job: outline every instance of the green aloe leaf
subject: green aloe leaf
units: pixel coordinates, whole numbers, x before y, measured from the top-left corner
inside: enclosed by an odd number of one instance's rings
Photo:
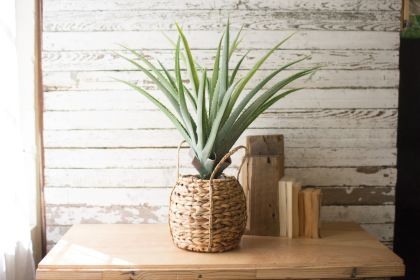
[[[193,58],[188,42],[182,30],[176,22],[176,27],[183,43],[184,49],[186,53],[187,59],[187,67],[194,90],[197,96],[198,93],[199,83],[197,72]]]
[[[182,124],[172,112],[165,106],[148,92],[139,86],[135,84],[125,81],[117,79],[114,80],[116,80],[127,85],[135,90],[144,96],[156,106],[162,112],[163,112],[174,125],[178,130],[186,141],[187,141],[190,146],[193,146],[194,144],[188,134],[185,128]]]
[[[202,153],[202,157],[205,158],[209,157],[212,151],[213,151],[214,145],[219,129],[222,119],[226,109],[229,102],[230,97],[236,87],[241,80],[239,80],[239,81],[232,85],[228,88],[218,111],[216,115],[212,124],[210,133],[207,141]]]
[[[229,31],[230,27],[229,26],[229,20],[228,20],[224,36],[223,41],[222,60],[221,58],[222,63],[221,66],[219,76],[220,81],[219,86],[218,103],[221,103],[222,98],[223,99],[227,89],[229,86],[229,54]]]
[[[219,70],[219,66],[221,50],[221,46],[224,35],[225,34],[223,34],[220,39],[217,50],[213,66],[213,69],[210,86],[211,92],[210,90],[210,95],[212,95],[216,86],[216,84],[218,80]]]
[[[184,86],[182,81],[182,77],[181,73],[179,56],[180,50],[180,40],[178,40],[176,49],[175,62],[175,70],[178,89],[179,96],[179,100],[181,115],[188,132],[191,139],[194,143],[196,143],[196,137],[193,122],[186,103],[184,91]],[[195,144],[194,145],[195,148]]]
[[[197,133],[198,139],[197,146],[198,150],[204,149],[203,148],[206,139],[205,138],[206,133],[205,132],[206,126],[207,128],[206,121],[205,92],[206,88],[207,76],[206,71],[205,69],[202,73],[202,77],[200,81],[199,89],[198,93],[197,110]]]
[[[164,94],[170,102],[173,107],[177,112],[179,114],[180,114],[180,110],[178,102],[176,97],[175,97],[173,92],[169,89],[156,77],[147,69],[135,61],[120,54],[118,54],[119,56],[134,65],[154,82],[158,87]]]
[[[242,25],[240,29],[236,35],[231,47],[229,51],[229,60],[239,45],[241,40],[240,37],[240,35],[242,31],[244,26]]]
[[[175,89],[175,90],[177,94],[177,86],[174,79],[170,73],[160,61],[158,59],[158,62],[162,70],[166,76],[166,77],[170,83],[173,89]]]
[[[162,84],[164,84],[167,89],[172,93],[175,98],[176,95],[176,87],[173,87],[171,83],[167,80],[157,68],[154,64],[149,61],[144,55],[139,53],[133,49],[123,46],[121,46],[133,54],[137,57],[152,70],[155,74],[155,75],[159,80]]]
[[[239,70],[242,63],[246,57],[249,53],[251,51],[247,51],[241,58],[236,65],[232,73],[229,83],[230,86],[234,81],[238,71]]]
[[[231,130],[234,123],[247,105],[262,88],[269,82],[278,74],[282,71],[288,69],[289,67],[309,58],[311,56],[306,56],[304,57],[289,63],[272,72],[252,89],[239,103],[233,111],[229,116],[223,126],[221,130],[221,134],[224,135],[227,131]]]
[[[293,33],[281,41],[276,45],[261,58],[247,74],[243,79],[242,82],[235,91],[232,95],[232,98],[228,107],[228,115],[231,112],[239,96],[242,92],[246,85],[249,81],[263,64],[272,54],[275,51],[289,39],[295,34]]]
[[[225,137],[222,136],[222,146],[225,146],[233,145],[246,128],[249,126],[248,121],[250,119],[254,120],[258,117],[261,106],[262,106],[280,90],[295,80],[312,73],[320,67],[315,67],[310,69],[301,71],[287,78],[282,80],[274,85],[258,98],[247,108],[243,111],[229,132],[225,134]],[[283,97],[299,89],[293,89],[279,95]],[[224,147],[223,150],[226,148]]]

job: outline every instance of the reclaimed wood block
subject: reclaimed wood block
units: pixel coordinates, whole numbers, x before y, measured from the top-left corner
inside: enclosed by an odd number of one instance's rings
[[[254,136],[248,136],[246,139],[246,144],[248,151],[249,156],[277,155],[284,156],[284,139],[283,135],[258,135]]]
[[[280,232],[278,193],[278,182],[284,176],[283,135],[266,135],[264,136],[251,136],[247,137],[248,157],[245,171],[243,174],[243,180],[242,184],[247,198],[247,209],[248,213],[247,234],[267,236],[278,236]]]
[[[303,232],[303,235],[308,238],[316,238],[314,239],[320,238],[320,217],[321,199],[322,195],[320,189],[308,188],[301,191],[303,198],[303,209],[304,221],[303,223],[305,228]]]

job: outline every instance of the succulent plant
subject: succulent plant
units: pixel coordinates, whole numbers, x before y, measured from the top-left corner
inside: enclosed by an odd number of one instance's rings
[[[310,57],[305,56],[281,66],[259,82],[247,92],[243,91],[251,79],[267,59],[287,41],[293,34],[282,40],[257,61],[255,65],[242,77],[238,77],[238,72],[248,53],[242,56],[233,69],[229,68],[232,55],[237,49],[240,42],[241,29],[230,44],[230,27],[228,21],[225,30],[220,39],[211,71],[200,66],[194,59],[187,39],[180,26],[175,24],[179,35],[177,41],[172,43],[175,49],[174,73],[170,71],[158,60],[158,66],[145,57],[141,52],[125,47],[134,57],[132,58],[118,54],[132,64],[153,82],[169,101],[169,105],[165,105],[149,92],[134,82],[119,80],[129,86],[152,102],[161,112],[165,114],[182,135],[193,151],[194,165],[203,179],[208,179],[217,164],[232,147],[248,126],[260,115],[277,101],[296,91],[301,88],[284,88],[292,82],[315,71],[320,67],[314,67],[299,71],[268,86],[267,85],[270,81],[276,78],[279,73],[300,62]],[[183,72],[181,61],[185,65],[189,76],[189,82],[184,82],[182,76]]]

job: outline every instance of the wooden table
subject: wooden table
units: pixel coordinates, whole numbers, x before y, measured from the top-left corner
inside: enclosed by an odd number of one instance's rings
[[[85,280],[160,279],[328,279],[335,278],[344,279],[373,277],[404,276],[404,266],[401,259],[354,223],[330,223],[322,225],[322,239],[290,239],[275,237],[244,236],[240,248],[229,252],[212,254],[188,252],[177,248],[172,243],[167,225],[161,224],[148,225],[118,224],[86,224],[73,226],[40,263],[37,272],[37,280],[83,279]]]

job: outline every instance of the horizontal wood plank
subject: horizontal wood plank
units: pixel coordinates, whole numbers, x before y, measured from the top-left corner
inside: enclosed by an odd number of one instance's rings
[[[360,128],[395,128],[397,119],[397,110],[392,109],[302,109],[297,109],[293,110],[279,110],[267,112],[261,115],[251,124],[250,128]],[[172,123],[161,112],[155,111],[77,111],[71,112],[53,111],[44,113],[44,129],[48,130],[53,129],[59,130],[80,129],[130,129],[173,128]]]
[[[176,173],[174,168],[168,169],[157,168],[139,169],[47,169],[45,171],[45,186],[50,187],[172,187],[176,179]],[[395,167],[359,167],[351,168],[347,167],[337,168],[321,168],[286,168],[285,173],[288,176],[299,179],[304,186],[395,186],[397,173]],[[190,168],[182,168],[181,174],[196,174],[196,171]],[[236,170],[232,168],[227,170],[227,174],[232,175],[236,174]]]
[[[45,149],[45,167],[48,168],[147,168],[174,168],[176,164],[176,149],[172,148],[158,149],[152,148],[106,149]],[[396,148],[292,148],[288,148],[285,154],[285,167],[333,167],[338,166],[342,167],[351,166],[396,166]],[[180,156],[180,160],[181,166],[186,167],[191,165],[192,158],[188,154],[190,149],[182,149]],[[231,157],[234,165],[239,165],[243,154],[237,153]]]
[[[385,31],[398,32],[400,28],[399,20],[400,16],[400,11],[386,12],[382,11],[360,12],[341,12],[319,11],[315,13],[311,11],[302,11],[256,10],[219,10],[157,10],[149,11],[145,10],[99,11],[64,11],[50,12],[45,15],[43,21],[43,32],[78,32],[101,31],[125,31],[174,30],[176,21],[186,30],[222,30],[228,16],[232,24],[232,28],[240,28],[243,24],[249,30],[285,30],[289,29],[310,30],[359,31]]]
[[[318,65],[323,65],[323,69],[344,70],[353,70],[398,69],[398,59],[399,55],[397,50],[281,50],[273,53],[271,57],[261,67],[261,69],[276,69],[281,65],[294,61],[300,58],[304,55],[310,55],[311,59],[303,61],[290,67],[290,69],[304,69]],[[136,68],[128,63],[112,51],[108,50],[102,51],[44,51],[42,55],[43,63],[43,69],[46,71],[65,71],[132,70]],[[174,54],[172,50],[146,50],[142,53],[150,60],[158,59],[169,69],[174,69]],[[196,60],[204,67],[208,69],[212,69],[216,50],[195,50],[193,54]],[[265,54],[266,50],[251,50],[241,65],[241,69],[250,69],[256,64],[257,60]],[[231,65],[235,65],[247,51],[243,49],[239,49],[232,56],[231,61]],[[127,51],[119,51],[118,53],[129,57],[133,57]]]
[[[174,129],[144,129],[116,130],[102,130],[44,130],[44,147],[49,148],[117,148],[176,147],[182,140],[180,133]],[[392,148],[396,147],[396,132],[394,128],[382,129],[363,129],[357,128],[351,129],[347,128],[329,129],[316,128],[298,129],[279,128],[277,129],[247,129],[239,139],[237,143],[244,143],[246,135],[261,135],[282,134],[285,138],[285,148],[302,147],[309,148],[313,147],[326,148]]]
[[[320,109],[331,108],[337,109],[342,108],[397,108],[398,100],[398,89],[303,89],[274,104],[270,109],[291,109],[314,108]],[[54,91],[45,93],[44,98],[44,111],[78,111],[101,110],[153,110],[157,108],[142,95],[134,91],[117,91]],[[161,92],[155,91],[150,93],[163,102],[162,103],[170,107],[169,103]],[[247,95],[248,91],[244,91],[243,96]]]
[[[132,206],[119,205],[103,206],[67,205],[46,205],[46,213],[47,223],[51,225],[68,225],[84,223],[115,223],[119,224],[136,223],[166,223],[168,207],[166,205],[160,206],[151,203]],[[386,206],[321,206],[321,221],[354,221],[360,223],[366,223],[377,224],[390,223],[394,221],[394,205]]]
[[[147,90],[157,90],[157,87],[143,74],[136,71],[90,71],[86,72],[43,72],[44,91],[69,90],[126,90],[130,88],[127,85],[115,80],[120,79],[134,83],[139,85]],[[285,88],[297,87],[314,88],[397,88],[399,83],[399,70],[383,70],[379,71],[367,70],[359,70],[355,71],[347,70],[319,70],[312,75],[295,81],[286,86]],[[260,70],[253,78],[251,83],[246,84],[246,89],[252,89],[260,81],[271,74],[272,70]],[[284,70],[265,86],[267,87],[291,75],[296,73],[296,70]],[[238,77],[244,76],[245,72],[240,70],[238,73]],[[186,79],[187,75],[185,72],[184,76]]]
[[[335,186],[339,185],[350,186],[395,186],[396,180],[396,168],[372,167],[364,166],[366,167],[348,168],[287,168],[285,174],[288,176],[299,179],[302,184],[308,186]]]
[[[110,10],[114,11],[123,10],[182,10],[205,9],[216,9],[249,10],[257,9],[270,10],[274,9],[279,10],[310,10],[343,11],[352,11],[356,12],[363,11],[400,11],[401,7],[401,1],[397,0],[378,0],[360,1],[336,0],[332,1],[316,0],[290,0],[286,1],[260,0],[248,0],[244,1],[230,0],[204,1],[178,0],[177,2],[164,0],[145,1],[131,0],[111,0],[107,1],[93,0],[44,0],[44,9],[46,12],[57,11],[95,11]]]
[[[395,191],[394,187],[379,187],[359,186],[354,187],[322,187],[322,204],[325,205],[383,205],[387,204],[390,205],[394,204],[395,196]]]
[[[166,205],[172,188],[157,188],[137,187],[128,188],[124,187],[92,188],[80,187],[82,188],[68,187],[46,187],[44,193],[49,205],[72,205],[76,204],[80,205],[99,206],[119,205],[132,206],[141,205],[149,203],[153,203],[157,205]],[[395,192],[393,187],[352,187],[341,186],[337,187],[320,187],[322,191],[322,205],[327,206],[376,205],[392,205],[394,202],[394,196]]]
[[[51,51],[52,50],[60,51],[67,50],[122,50],[121,44],[131,48],[148,49],[173,49],[172,45],[162,33],[154,31],[122,31],[118,32],[43,32],[43,50]],[[397,50],[399,45],[399,32],[353,31],[301,31],[296,34],[281,47],[285,49],[368,49]],[[292,33],[292,31],[250,31],[246,32],[245,37],[241,44],[241,48],[250,49],[270,49],[281,40]],[[192,49],[208,49],[217,48],[217,43],[220,38],[221,33],[214,31],[191,31],[187,33]],[[175,41],[176,35],[175,31],[167,31],[167,35]]]
[[[49,205],[62,206],[80,205],[91,206],[109,206],[113,205],[120,206],[159,205],[158,206],[166,205],[167,206],[169,202],[169,196],[172,190],[170,187],[164,188],[125,188],[121,187],[115,188],[79,188],[57,187],[47,187],[45,190],[45,197]]]
[[[390,223],[394,222],[394,215],[395,209],[394,205],[388,205],[384,206],[321,206],[321,220],[326,221],[354,221],[360,223],[371,223],[375,224]]]
[[[48,225],[66,225],[90,223],[97,223],[128,224],[151,223],[167,223],[168,206],[158,206],[150,203],[145,205],[127,206],[116,205],[108,206],[88,206],[78,205],[68,206],[70,205],[62,206],[57,205],[51,206],[46,206],[46,221]]]

